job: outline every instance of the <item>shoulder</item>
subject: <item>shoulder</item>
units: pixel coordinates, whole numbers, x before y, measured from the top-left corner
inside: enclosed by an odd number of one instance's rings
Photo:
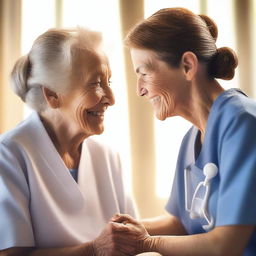
[[[14,160],[15,159],[20,162],[24,162],[24,158],[25,160],[31,152],[35,152],[35,145],[42,145],[42,143],[38,143],[38,140],[45,141],[45,138],[43,130],[41,127],[42,125],[39,117],[37,113],[33,113],[33,114],[21,122],[14,128],[0,135],[0,148],[1,154],[10,157]],[[36,146],[36,150],[40,149]]]
[[[248,97],[244,94],[238,90],[229,90],[220,95],[217,99],[212,108],[216,112],[220,115],[225,115],[225,117],[230,117],[229,119],[239,118],[240,116],[245,114],[250,115],[255,117],[256,115],[256,102],[255,100]]]
[[[217,99],[212,108],[207,125],[218,130],[221,133],[228,133],[226,132],[233,129],[231,128],[242,129],[243,127],[254,128],[255,130],[256,120],[256,101],[246,96],[238,91],[233,90],[229,90],[224,93]]]
[[[27,139],[31,139],[32,136],[35,131],[36,130],[32,128],[34,127],[36,122],[39,122],[37,115],[37,114],[34,113],[26,119],[20,122],[17,126],[10,130],[0,135],[0,144],[4,144],[7,146],[8,146],[15,143],[15,142],[18,143],[26,140]]]
[[[27,128],[27,121],[23,121],[14,128],[4,133],[0,136],[0,153],[2,160],[1,158],[0,164],[3,169],[7,168],[10,164],[8,163],[12,163],[13,168],[19,169],[18,165],[19,166],[23,168],[21,169],[25,169],[26,164],[25,163],[25,158],[26,158],[25,154],[24,145],[23,141],[26,140],[26,137],[30,138],[30,134]]]

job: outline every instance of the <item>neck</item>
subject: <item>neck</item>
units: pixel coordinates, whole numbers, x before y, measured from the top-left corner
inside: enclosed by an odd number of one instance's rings
[[[182,114],[183,117],[195,125],[200,130],[201,134],[201,140],[203,143],[207,123],[210,111],[213,104],[216,99],[224,90],[219,84],[216,80],[207,80],[197,83],[191,84],[189,96],[188,103],[184,109],[184,111]]]
[[[74,169],[78,168],[80,158],[82,142],[89,136],[85,134],[76,130],[76,128],[72,126],[72,124],[63,119],[62,116],[58,115],[54,110],[48,110],[41,114],[40,115],[41,119],[44,126],[48,134],[65,164],[69,169]]]

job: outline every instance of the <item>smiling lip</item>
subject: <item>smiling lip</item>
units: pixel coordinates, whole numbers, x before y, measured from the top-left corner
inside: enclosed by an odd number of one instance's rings
[[[149,99],[149,100],[152,104],[160,100],[160,96],[156,96]]]
[[[98,117],[103,117],[104,116],[104,112],[105,112],[107,108],[105,106],[101,111],[93,110],[87,110],[87,114]]]
[[[87,111],[87,113],[93,116],[104,116],[104,111]]]

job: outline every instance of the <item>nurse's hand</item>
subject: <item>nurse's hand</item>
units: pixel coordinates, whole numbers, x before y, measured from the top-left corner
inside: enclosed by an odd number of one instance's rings
[[[123,251],[129,255],[133,255],[145,252],[151,251],[151,249],[153,245],[153,240],[151,236],[150,236],[144,226],[139,222],[130,216],[126,214],[116,214],[110,221],[117,222],[114,231],[115,236],[119,238],[117,242],[118,242],[118,246],[119,250]],[[122,242],[119,241],[120,238],[122,238]]]

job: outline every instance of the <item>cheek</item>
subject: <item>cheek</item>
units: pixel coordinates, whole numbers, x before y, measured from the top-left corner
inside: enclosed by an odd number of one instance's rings
[[[157,105],[156,103],[157,109],[157,116],[160,120],[164,120],[166,117],[170,116],[170,113],[172,113],[175,105],[174,98],[173,99],[174,96],[171,92],[169,87],[167,87],[167,82],[163,80],[159,79],[160,80],[156,80],[152,83],[151,90],[152,95],[156,95],[160,96],[160,101]]]
[[[93,92],[88,92],[80,98],[79,102],[79,106],[83,108],[88,109],[92,108],[100,102],[102,97],[102,93],[100,89]]]
[[[169,89],[167,86],[166,81],[159,79],[155,79],[149,82],[150,90],[153,97],[154,94],[159,95],[165,97],[168,95]]]

